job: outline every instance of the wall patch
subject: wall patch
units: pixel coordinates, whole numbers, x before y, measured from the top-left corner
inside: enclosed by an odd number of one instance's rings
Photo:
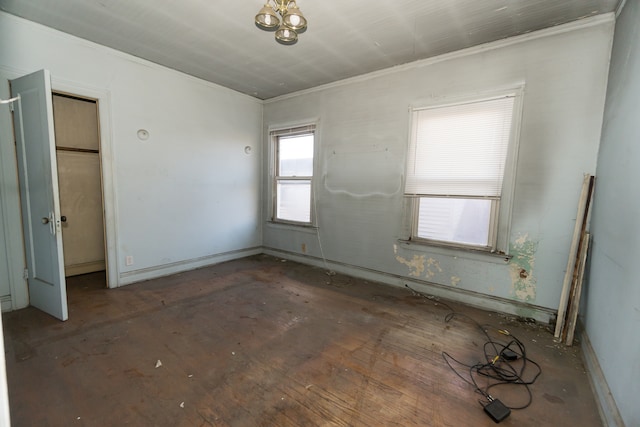
[[[512,258],[509,264],[512,287],[511,293],[519,300],[529,302],[535,301],[536,297],[536,289],[537,283],[533,273],[535,264],[535,256],[538,246],[538,242],[530,240],[528,234],[524,234],[519,236],[512,244],[510,250]]]
[[[431,278],[435,276],[436,272],[441,273],[442,273],[443,270],[440,266],[438,261],[432,258],[428,258],[426,262],[427,262],[427,266],[426,277],[430,279]]]
[[[400,263],[408,266],[410,270],[409,275],[417,277],[420,277],[423,272],[424,272],[426,259],[424,255],[414,255],[412,259],[409,260],[397,254],[398,250],[397,245],[394,245],[394,252],[396,255],[396,260]]]

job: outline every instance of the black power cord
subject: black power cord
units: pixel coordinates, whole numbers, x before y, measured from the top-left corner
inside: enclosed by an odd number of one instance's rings
[[[528,358],[525,345],[506,329],[500,329],[487,325],[482,325],[466,314],[457,312],[434,296],[427,295],[411,289],[408,285],[404,285],[415,294],[426,298],[446,307],[451,312],[445,316],[445,322],[449,323],[455,318],[465,318],[480,329],[486,338],[483,348],[484,361],[471,365],[461,362],[446,352],[442,352],[443,359],[450,369],[465,382],[473,387],[474,391],[482,395],[487,402],[479,401],[485,412],[497,423],[506,418],[512,410],[526,409],[532,403],[533,397],[530,387],[542,373],[540,365]],[[506,385],[525,388],[528,400],[519,406],[508,406],[492,396],[489,391],[494,388]],[[491,337],[490,330],[509,338],[506,342],[500,341]],[[469,378],[465,378],[452,364],[452,362],[468,370]],[[482,388],[478,383],[478,377],[485,377],[488,383]]]
[[[488,415],[497,423],[506,418],[512,410],[523,409],[529,407],[533,399],[530,387],[537,379],[542,371],[541,367],[527,356],[525,345],[507,330],[492,328],[500,334],[510,338],[507,342],[498,341],[490,336],[487,329],[468,316],[460,313],[452,312],[445,317],[445,322],[449,322],[456,317],[464,317],[471,320],[483,333],[488,338],[483,347],[485,362],[479,362],[472,365],[466,364],[456,359],[446,352],[442,353],[443,358],[451,370],[464,381],[469,384],[486,399],[487,403],[478,400]],[[508,386],[522,387],[526,391],[527,399],[523,404],[516,406],[510,406],[505,404],[491,395],[490,390],[499,386]],[[452,364],[452,361],[459,365],[468,369],[469,378],[464,378]],[[482,388],[478,383],[478,377],[483,377],[487,379],[487,384]]]

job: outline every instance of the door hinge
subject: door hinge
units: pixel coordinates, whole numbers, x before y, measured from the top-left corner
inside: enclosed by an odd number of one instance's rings
[[[29,278],[28,269],[25,268],[23,272],[23,279],[27,280]]]

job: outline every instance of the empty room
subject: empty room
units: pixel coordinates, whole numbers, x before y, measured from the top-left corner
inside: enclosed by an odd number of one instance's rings
[[[640,175],[640,16],[640,0],[425,0],[322,2],[317,0],[169,1],[0,0],[0,297],[3,335],[0,368],[0,426],[491,426],[640,426],[640,283],[630,268],[640,257]]]

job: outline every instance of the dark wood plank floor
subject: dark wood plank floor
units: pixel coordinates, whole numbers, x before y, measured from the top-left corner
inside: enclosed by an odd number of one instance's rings
[[[578,348],[558,345],[544,326],[528,324],[506,316],[413,295],[409,290],[385,286],[343,276],[329,276],[322,270],[262,255],[112,290],[104,289],[104,277],[97,273],[69,279],[70,318],[64,324],[32,308],[4,314],[6,354],[12,422],[16,426],[413,426],[494,426],[478,402],[479,396],[444,364],[442,351],[468,363],[483,362],[484,333],[463,316],[444,322],[450,307],[484,325],[494,337],[496,329],[506,328],[527,346],[527,355],[542,366],[543,373],[531,388],[533,400],[529,408],[512,412],[501,426],[601,426],[601,422]],[[493,395],[512,407],[527,401],[525,391],[516,387],[492,389]]]

